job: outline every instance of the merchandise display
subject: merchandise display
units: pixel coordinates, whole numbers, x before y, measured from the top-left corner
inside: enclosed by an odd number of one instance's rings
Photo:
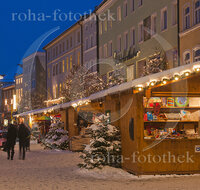
[[[144,111],[145,109],[144,118],[144,138],[147,139],[193,139],[200,138],[199,125],[200,111],[200,107],[196,106],[200,104],[200,98],[194,97],[152,97],[148,99],[144,96]],[[197,103],[194,102],[197,101]]]

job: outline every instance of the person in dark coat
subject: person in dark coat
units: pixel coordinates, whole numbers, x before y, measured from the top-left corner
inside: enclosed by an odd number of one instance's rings
[[[10,124],[9,128],[8,126],[7,140],[6,144],[7,152],[8,157],[7,158],[9,161],[10,157],[12,161],[14,157],[14,148],[16,143],[17,133],[17,127],[14,125]]]
[[[21,159],[25,160],[26,147],[28,142],[27,142],[29,139],[29,132],[27,128],[24,124],[20,124],[19,127],[18,133],[19,143],[19,159]]]

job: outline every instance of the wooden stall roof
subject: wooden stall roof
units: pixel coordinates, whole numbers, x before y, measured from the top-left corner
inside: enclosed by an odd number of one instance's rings
[[[45,112],[45,111],[63,109],[68,108],[72,106],[74,105],[72,104],[77,104],[80,102],[86,101],[90,101],[100,99],[109,95],[111,95],[126,91],[138,86],[142,85],[144,88],[148,86],[151,81],[162,81],[164,77],[165,78],[171,78],[176,74],[182,75],[184,72],[193,72],[195,68],[200,68],[200,60],[199,62],[195,62],[191,64],[185,65],[154,74],[139,78],[129,82],[124,83],[120,85],[115,86],[111,88],[101,91],[91,95],[88,97],[81,99],[62,104],[57,105],[50,107],[45,108],[37,110],[34,110],[16,115],[15,116],[15,117],[26,116],[30,114],[37,114]]]

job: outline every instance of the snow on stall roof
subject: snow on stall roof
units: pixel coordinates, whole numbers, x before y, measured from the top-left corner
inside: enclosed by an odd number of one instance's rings
[[[26,116],[30,114],[37,114],[42,113],[51,109],[55,110],[58,109],[71,107],[74,103],[77,103],[81,101],[88,100],[96,100],[105,97],[105,96],[121,92],[125,91],[139,85],[143,85],[146,86],[148,82],[156,80],[162,80],[163,77],[170,78],[174,76],[176,73],[181,74],[185,71],[192,71],[196,65],[197,66],[200,67],[200,60],[199,62],[195,62],[191,64],[181,66],[174,68],[161,72],[143,77],[133,80],[129,82],[124,83],[96,93],[91,95],[88,97],[81,99],[73,101],[66,103],[53,106],[36,110],[31,110],[33,111],[26,112],[16,115],[15,116],[15,117],[20,116]]]

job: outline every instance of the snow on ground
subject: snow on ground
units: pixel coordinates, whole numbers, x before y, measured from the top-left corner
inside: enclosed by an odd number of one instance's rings
[[[79,169],[77,166],[80,160],[78,153],[73,153],[68,151],[50,150],[43,150],[40,145],[32,144],[31,147],[31,152],[27,152],[27,156],[25,161],[21,160],[18,160],[18,150],[16,145],[16,154],[13,161],[6,159],[6,153],[1,151],[0,152],[0,190],[80,190],[84,189],[93,190],[142,190],[150,189],[157,190],[200,190],[200,175],[186,176],[176,176],[172,175],[168,176],[146,176],[138,177],[130,174],[120,169],[106,167],[102,170],[97,169],[89,171],[84,169]]]

